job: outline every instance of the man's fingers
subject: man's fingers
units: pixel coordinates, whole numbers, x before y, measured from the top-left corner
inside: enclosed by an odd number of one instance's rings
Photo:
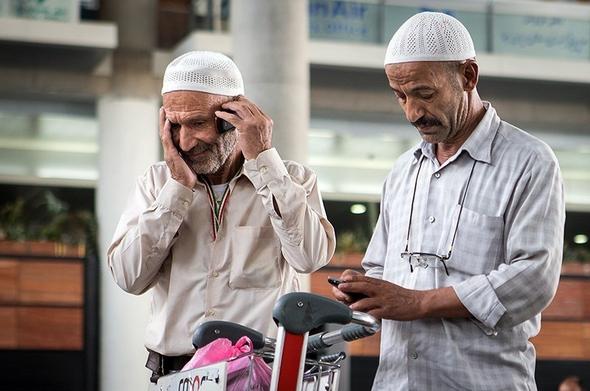
[[[159,131],[161,132],[164,126],[166,118],[166,114],[164,108],[165,107],[160,107],[159,114]]]
[[[215,114],[218,118],[222,119],[227,121],[233,125],[237,128],[238,128],[238,123],[239,125],[242,121],[241,117],[235,114],[230,113],[225,111],[216,111]]]
[[[378,299],[367,297],[356,301],[349,306],[353,311],[370,312],[368,311],[374,310],[380,307],[380,304]]]
[[[180,153],[174,144],[172,139],[171,130],[171,126],[170,121],[166,119],[162,128],[161,127],[160,136],[161,140],[164,151],[165,157],[172,158],[179,155]]]
[[[160,129],[160,137],[163,143],[167,143],[171,142],[171,130],[170,132],[171,126],[169,120],[165,119],[163,126]]]
[[[237,112],[243,119],[245,115],[258,116],[265,118],[267,117],[257,105],[244,96],[238,96],[237,99],[223,104],[221,108],[228,108]]]
[[[332,287],[332,293],[335,298],[339,301],[347,303],[349,303],[351,302],[350,297],[341,291],[337,288],[336,287]]]
[[[340,279],[345,280],[343,279],[347,279],[347,277],[357,275],[361,275],[363,274],[355,270],[349,269],[347,269],[343,272],[342,273]]]
[[[253,115],[253,111],[249,109],[247,104],[243,101],[231,101],[223,104],[221,105],[222,109],[228,109],[234,111],[240,118],[244,119]]]
[[[339,289],[346,293],[359,293],[363,294],[367,296],[372,296],[373,292],[374,284],[370,281],[346,281],[339,284]]]

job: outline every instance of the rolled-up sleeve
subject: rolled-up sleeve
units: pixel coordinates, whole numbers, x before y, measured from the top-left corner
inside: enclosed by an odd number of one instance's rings
[[[257,158],[244,162],[244,174],[250,179],[262,201],[281,244],[281,250],[286,260],[297,272],[304,273],[313,272],[328,263],[334,253],[335,247],[335,238],[334,229],[327,219],[320,194],[317,185],[316,175],[310,170],[303,166],[296,164],[290,164],[286,166],[275,149],[272,148],[261,153]]]
[[[112,274],[116,283],[125,291],[135,294],[141,294],[147,289],[168,255],[178,230],[187,214],[194,197],[193,191],[172,179],[168,179],[159,193],[155,194],[151,169],[143,176],[139,178],[134,191],[129,199],[125,210],[120,219],[111,244],[107,252],[108,262]]]
[[[508,205],[505,217],[504,244],[505,262],[487,275],[476,275],[458,284],[454,288],[461,302],[479,322],[491,329],[514,326],[535,316],[550,304],[558,285],[562,257],[565,214],[563,187],[558,163],[550,151],[552,158],[536,156],[532,161],[532,166],[515,187],[514,196]]]

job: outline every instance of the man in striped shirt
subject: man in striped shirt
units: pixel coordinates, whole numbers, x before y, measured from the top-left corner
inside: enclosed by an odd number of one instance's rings
[[[557,160],[547,145],[523,131],[501,120],[490,103],[480,99],[477,90],[479,70],[471,37],[460,21],[445,14],[425,12],[413,16],[401,26],[390,41],[385,58],[385,71],[391,88],[407,119],[420,133],[422,142],[397,160],[383,187],[380,216],[363,261],[366,275],[346,270],[342,276],[344,283],[333,289],[334,295],[355,310],[366,311],[382,320],[380,363],[372,390],[535,390],[535,350],[529,339],[539,333],[542,310],[551,302],[558,284],[562,254],[565,212],[562,181]],[[351,293],[364,294],[364,298],[353,302]]]

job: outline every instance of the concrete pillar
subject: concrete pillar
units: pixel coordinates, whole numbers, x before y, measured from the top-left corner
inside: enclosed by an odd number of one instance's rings
[[[273,136],[273,144],[283,159],[306,163],[309,121],[309,75],[308,32],[308,0],[288,1],[264,0],[233,0],[231,4],[230,15],[233,46],[233,58],[243,75],[245,88],[245,95],[261,107],[274,121]],[[301,275],[300,281],[304,290],[309,290],[309,277]]]
[[[100,390],[111,391],[146,390],[148,386],[150,372],[143,367],[147,356],[144,346],[144,338],[149,306],[150,292],[138,297],[125,293],[115,284],[108,267],[106,252],[121,214],[138,176],[144,172],[148,166],[159,159],[159,143],[157,124],[159,102],[158,98],[131,98],[108,96],[99,99],[98,104],[99,138],[99,178],[96,196],[96,206],[99,226],[100,266],[100,332],[99,361],[100,365],[99,380]]]
[[[233,56],[244,77],[245,94],[260,106],[274,120],[273,142],[283,159],[293,160],[303,163],[307,161],[307,151],[309,119],[308,3],[304,0],[288,1],[264,0],[236,0],[231,2],[230,16],[233,45]]]

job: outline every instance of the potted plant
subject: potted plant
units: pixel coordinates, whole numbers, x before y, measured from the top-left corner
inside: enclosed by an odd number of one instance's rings
[[[85,255],[88,239],[93,241],[96,236],[96,223],[91,211],[72,211],[66,203],[56,197],[51,191],[44,191],[35,191],[26,197],[18,197],[13,201],[0,207],[0,253],[7,254],[16,254],[62,256],[75,256],[80,257]]]
[[[564,251],[562,267],[561,271],[562,275],[585,275],[590,276],[590,249],[584,246],[578,245],[566,245],[564,247]]]
[[[337,235],[336,248],[336,252],[330,263],[331,266],[339,266],[348,268],[361,269],[361,262],[368,244],[368,238],[360,231],[345,231]]]

